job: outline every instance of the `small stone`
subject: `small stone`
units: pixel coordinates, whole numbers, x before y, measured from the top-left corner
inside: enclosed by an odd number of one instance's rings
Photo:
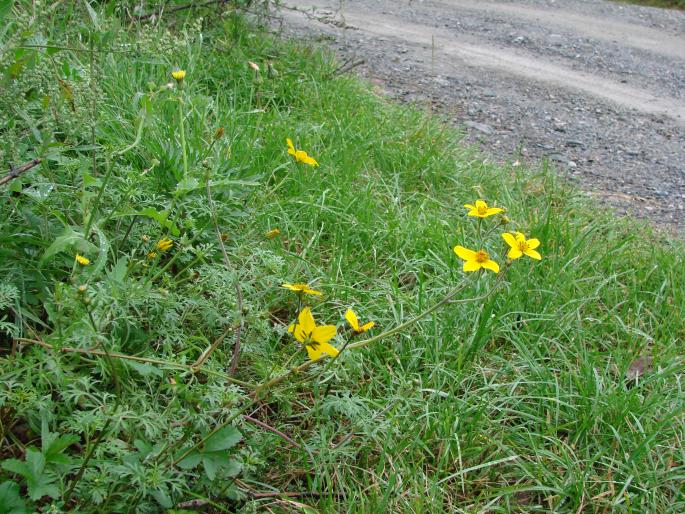
[[[584,144],[580,141],[576,140],[567,140],[565,144],[566,144],[567,147],[582,147],[583,145]]]
[[[476,130],[480,132],[485,134],[490,135],[494,133],[494,128],[489,125],[482,123],[475,122],[471,121],[466,121],[464,124],[465,126]]]

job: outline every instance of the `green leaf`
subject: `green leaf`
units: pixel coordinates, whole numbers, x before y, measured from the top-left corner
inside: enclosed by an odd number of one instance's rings
[[[160,369],[155,366],[150,364],[133,361],[128,361],[127,364],[141,375],[145,377],[153,375],[153,376],[162,377],[163,373]]]
[[[28,513],[26,506],[20,495],[20,489],[19,485],[11,481],[7,481],[0,484],[0,512],[7,514],[23,514]]]
[[[203,453],[202,461],[205,471],[209,479],[213,481],[219,469],[221,469],[226,476],[231,477],[238,475],[241,470],[241,464],[233,459],[223,451],[216,452]]]
[[[213,435],[206,441],[204,449],[206,453],[219,451],[229,449],[236,445],[242,438],[241,434],[234,426],[229,426],[223,428]]]
[[[92,22],[95,27],[96,30],[100,30],[97,13],[95,11],[90,4],[91,3],[87,0],[83,0],[87,11]]]
[[[55,240],[45,251],[41,259],[41,264],[45,263],[50,258],[56,254],[68,250],[72,252],[75,251],[86,254],[91,252],[95,248],[93,244],[88,242],[84,237],[83,233],[77,232],[70,227],[66,227],[62,235],[58,236]]]
[[[156,221],[162,227],[168,230],[174,236],[179,236],[180,231],[176,224],[169,220],[168,221],[169,211],[158,211],[153,208],[146,208],[140,211],[119,214],[114,217],[135,216],[142,216],[150,218]]]
[[[179,462],[177,464],[178,467],[182,469],[192,469],[196,467],[200,463],[201,459],[201,454],[196,451],[192,451],[189,455]]]
[[[212,481],[216,478],[216,474],[220,466],[220,464],[214,459],[209,456],[213,454],[203,456],[202,461],[206,474],[210,481]]]
[[[168,509],[172,508],[174,504],[173,503],[167,491],[162,489],[159,489],[151,492],[152,495],[155,499],[163,508]]]
[[[107,271],[107,275],[109,280],[117,284],[123,284],[128,272],[128,264],[129,260],[128,256],[124,255],[118,259],[115,265],[111,269]]]
[[[37,500],[45,496],[49,496],[56,499],[59,495],[58,489],[54,484],[56,477],[45,472],[46,460],[42,453],[33,447],[26,450],[26,462],[22,462],[15,459],[11,459],[2,463],[3,468],[25,478],[30,499]]]
[[[11,10],[14,2],[14,0],[0,0],[0,22],[2,22],[7,16],[11,14]]]

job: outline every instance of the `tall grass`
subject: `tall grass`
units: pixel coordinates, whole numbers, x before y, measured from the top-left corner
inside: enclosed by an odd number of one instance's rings
[[[550,169],[495,165],[462,143],[460,134],[432,115],[386,103],[355,77],[335,75],[336,64],[327,52],[265,35],[232,11],[184,11],[162,18],[159,27],[132,22],[110,2],[92,12],[77,3],[35,14],[33,32],[49,43],[78,50],[34,51],[20,72],[31,80],[10,77],[18,51],[3,53],[2,73],[27,100],[2,99],[10,116],[1,133],[4,159],[22,162],[41,155],[45,164],[4,191],[0,222],[4,331],[9,333],[2,362],[2,460],[21,463],[52,453],[44,446],[59,434],[67,445],[35,475],[56,488],[38,495],[15,463],[2,466],[0,502],[23,502],[27,509],[55,507],[90,512],[158,511],[197,505],[206,511],[315,508],[323,512],[591,512],[683,512],[683,338],[685,334],[684,248],[633,219],[622,219],[563,184]],[[507,207],[506,218],[485,219],[482,226],[494,230],[487,249],[501,252],[500,231],[517,229],[541,239],[542,262],[514,262],[499,292],[475,303],[450,303],[399,334],[362,349],[346,352],[331,366],[316,364],[253,405],[249,394],[256,385],[307,359],[286,328],[297,317],[298,297],[278,287],[285,282],[306,281],[325,295],[309,301],[318,322],[343,326],[342,314],[351,306],[380,333],[428,309],[465,276],[451,247],[475,244],[479,230],[462,205],[479,198]],[[182,455],[223,422],[234,427],[210,443],[227,448],[207,465],[210,444],[201,444],[197,467]],[[29,47],[24,16],[16,8],[6,36],[7,48]],[[318,159],[320,167],[298,166],[287,153],[286,137]],[[495,275],[477,276],[459,298],[480,296],[496,283]],[[237,375],[228,378],[237,326],[243,325]],[[653,365],[636,380],[625,379],[638,357],[651,357]],[[176,66],[187,70],[182,91],[165,86]],[[184,127],[189,173],[184,175],[180,122]],[[163,237],[174,239],[173,249],[163,253],[153,245]],[[92,259],[89,267],[74,266],[76,249]],[[215,348],[199,370],[187,369],[210,347]],[[30,88],[38,82],[51,98],[47,104]],[[80,235],[92,214],[94,231]],[[240,310],[235,288],[238,282],[243,298]],[[248,59],[262,68],[258,75],[248,65]],[[280,237],[264,237],[278,227]]]

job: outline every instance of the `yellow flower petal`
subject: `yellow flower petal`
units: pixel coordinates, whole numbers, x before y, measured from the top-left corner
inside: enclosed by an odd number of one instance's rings
[[[301,325],[297,324],[294,324],[293,334],[294,336],[299,342],[304,343],[307,339],[309,337],[309,333],[306,333]]]
[[[524,254],[532,258],[537,260],[541,260],[542,257],[541,256],[538,252],[532,249],[529,249],[523,253],[526,253]]]
[[[485,216],[488,216],[504,212],[504,209],[500,208],[488,208],[485,214]]]
[[[527,240],[528,247],[532,250],[540,246],[540,242],[538,239],[534,238]]]
[[[307,345],[306,348],[308,355],[309,359],[313,361],[316,361],[320,359],[323,355],[322,346],[317,344],[316,346],[311,346]]]
[[[312,295],[322,295],[323,293],[317,290],[312,289],[308,287],[306,287],[301,290],[304,292],[304,293]]]
[[[463,271],[468,272],[477,271],[482,267],[481,263],[478,262],[474,260],[468,260],[464,262],[463,267]]]
[[[289,149],[293,151],[294,154],[295,149],[292,140],[289,138],[287,138],[286,141],[287,145],[289,148]]]
[[[78,263],[85,266],[90,264],[90,260],[87,258],[79,254],[76,254],[75,259]]]
[[[473,210],[477,208],[473,205],[469,204],[464,204],[464,206],[465,208]]]
[[[475,208],[480,210],[481,209],[487,209],[487,203],[481,200],[477,200],[475,203]]]
[[[339,353],[338,349],[328,343],[321,343],[320,346],[322,353],[326,353],[327,354],[331,357],[336,357]]]
[[[510,248],[510,249],[507,254],[507,258],[514,260],[520,258],[523,254],[523,252],[517,246]]]
[[[471,260],[475,259],[476,252],[459,245],[457,245],[453,249],[457,256],[462,259],[467,260]]]
[[[359,330],[359,322],[358,318],[354,312],[350,309],[348,309],[345,314],[345,318],[353,329],[358,332]]]
[[[326,343],[336,335],[337,331],[336,327],[333,325],[326,325],[324,326],[318,326],[314,328],[311,338],[316,342],[321,344]]]
[[[514,248],[518,248],[518,245],[516,240],[513,234],[509,233],[504,233],[503,232],[502,237],[505,241],[512,249]]]
[[[375,326],[375,322],[371,321],[363,325],[359,330],[359,332],[365,332],[369,330]]]
[[[309,307],[305,307],[300,313],[298,317],[298,324],[302,329],[305,334],[311,335],[316,327],[316,324],[310,309]]]
[[[314,166],[314,167],[319,166],[318,162],[313,158],[305,154],[305,156],[302,161],[305,164],[309,165]]]
[[[486,269],[492,270],[493,272],[498,273],[500,269],[499,264],[492,260],[488,260],[482,263],[481,262],[481,266]]]

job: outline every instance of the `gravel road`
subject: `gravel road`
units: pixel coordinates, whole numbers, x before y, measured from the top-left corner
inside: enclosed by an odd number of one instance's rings
[[[532,163],[547,158],[559,171],[620,214],[628,212],[648,218],[670,231],[685,235],[685,13],[596,0],[284,0],[285,34],[326,39],[346,59],[363,59],[366,63],[356,68],[392,98],[429,106],[446,114],[465,130],[468,140],[479,145],[496,160]]]

